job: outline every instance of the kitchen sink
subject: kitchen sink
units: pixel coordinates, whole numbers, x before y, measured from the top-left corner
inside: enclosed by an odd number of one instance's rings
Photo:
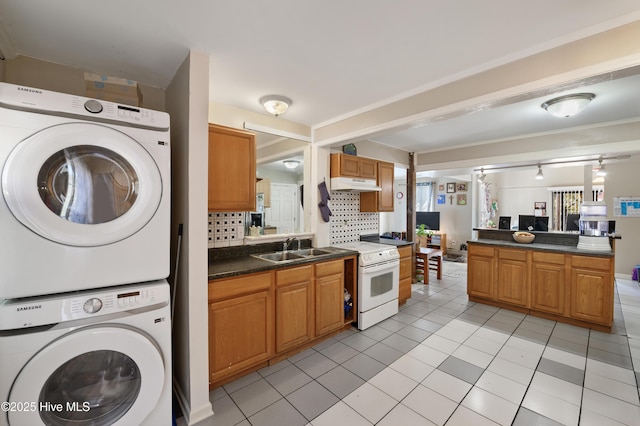
[[[303,256],[317,256],[329,254],[331,253],[328,251],[315,248],[310,248],[308,249],[297,250],[293,253],[299,254]]]
[[[292,251],[257,254],[251,255],[254,257],[276,263],[284,262],[303,259],[316,256],[326,255],[332,253],[328,251],[315,248],[307,248],[309,249],[304,249]]]
[[[265,260],[273,262],[282,262],[301,259],[305,259],[305,256],[288,251],[286,252],[280,252],[257,254],[252,256]]]

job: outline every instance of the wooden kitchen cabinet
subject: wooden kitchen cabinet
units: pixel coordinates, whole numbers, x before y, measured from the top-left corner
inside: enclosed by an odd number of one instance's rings
[[[276,271],[276,352],[280,353],[313,340],[314,335],[313,296],[313,277],[314,269],[313,264]]]
[[[515,249],[505,249],[501,248],[497,250],[498,254],[497,271],[497,286],[496,299],[501,302],[523,307],[529,307],[529,291],[528,266],[527,251]]]
[[[271,358],[274,353],[274,328],[273,274],[269,272],[221,280],[209,282],[209,372],[211,384]]]
[[[330,177],[337,177],[343,176],[350,177],[358,177],[370,179],[377,179],[377,173],[378,169],[376,160],[340,153],[335,153],[330,155]]]
[[[209,124],[208,181],[208,211],[254,211],[256,207],[256,152],[255,135],[249,132],[213,124]]]
[[[571,273],[571,317],[577,319],[611,326],[613,319],[613,258],[608,258],[573,255],[571,259],[572,268]]]
[[[563,252],[524,248],[515,248],[469,243],[467,290],[470,301],[484,303],[534,315],[553,320],[609,332],[613,321],[614,273],[614,256],[581,255],[570,252]]]
[[[413,255],[413,246],[408,245],[406,246],[398,247],[398,251],[400,256],[399,290],[399,305],[404,304],[411,296],[413,277],[413,264],[414,260]]]
[[[271,207],[271,179],[262,179],[256,182],[256,193],[263,193],[263,208],[267,208]]]
[[[381,189],[381,191],[371,192],[360,192],[360,212],[393,212],[395,201],[393,184],[394,182],[394,164],[392,163],[377,161],[377,184]]]
[[[344,260],[339,260],[317,263],[315,266],[315,330],[315,335],[320,336],[339,329],[344,325]]]
[[[565,293],[567,289],[565,282],[566,271],[565,267],[566,255],[559,253],[533,252],[532,258],[531,279],[531,308],[541,311],[559,315],[569,315],[566,311],[566,303]]]
[[[494,280],[494,248],[475,245],[469,245],[468,250],[468,263],[467,286],[467,292],[469,296],[475,296],[487,299],[495,299]]]

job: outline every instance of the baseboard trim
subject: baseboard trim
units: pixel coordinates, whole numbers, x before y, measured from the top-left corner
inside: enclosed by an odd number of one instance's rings
[[[186,397],[179,383],[173,378],[173,386],[174,394],[179,405],[186,423],[189,426],[194,425],[214,415],[211,403],[209,403],[197,410],[192,410],[189,401]]]

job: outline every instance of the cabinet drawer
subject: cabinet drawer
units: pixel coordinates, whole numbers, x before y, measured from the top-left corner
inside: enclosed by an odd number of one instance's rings
[[[242,295],[249,294],[270,289],[274,275],[270,272],[255,274],[233,278],[209,281],[208,286],[208,300],[211,302],[222,300]]]
[[[565,255],[558,253],[552,253],[533,251],[533,261],[536,262],[556,264],[563,265],[565,262]]]
[[[316,276],[320,277],[337,274],[342,274],[344,270],[344,259],[339,260],[326,262],[316,264]]]
[[[281,270],[276,270],[276,285],[279,287],[286,285],[294,284],[303,282],[311,280],[313,275],[313,265],[310,265]]]
[[[412,260],[409,256],[409,258],[402,258],[400,261],[400,275],[399,277],[401,280],[407,278],[411,278],[412,274]]]
[[[608,271],[611,269],[611,258],[598,257],[582,256],[577,256],[573,255],[572,258],[572,266],[581,268],[601,270]]]
[[[398,247],[398,251],[401,258],[406,257],[410,257],[412,252],[412,247],[410,246],[404,246],[402,247]]]
[[[493,257],[494,255],[494,247],[476,245],[474,244],[470,244],[469,247],[469,254],[471,255],[486,256]]]
[[[502,249],[498,249],[498,257],[501,259],[510,260],[523,261],[527,261],[527,252],[524,250],[516,250]]]

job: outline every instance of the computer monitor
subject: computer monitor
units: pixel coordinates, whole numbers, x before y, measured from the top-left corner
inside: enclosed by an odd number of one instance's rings
[[[439,230],[440,216],[440,212],[430,212],[416,211],[416,226],[425,225],[425,228],[430,230],[437,231]]]
[[[580,215],[578,214],[567,214],[566,219],[566,231],[579,231],[579,221]]]
[[[523,231],[533,231],[535,227],[535,216],[533,215],[519,215],[518,230]]]
[[[548,231],[548,227],[549,217],[547,216],[537,216],[539,217],[535,217],[535,221],[534,230],[537,231],[544,231],[544,232]]]
[[[511,217],[509,216],[500,216],[499,219],[498,228],[501,229],[509,230],[511,227]]]

